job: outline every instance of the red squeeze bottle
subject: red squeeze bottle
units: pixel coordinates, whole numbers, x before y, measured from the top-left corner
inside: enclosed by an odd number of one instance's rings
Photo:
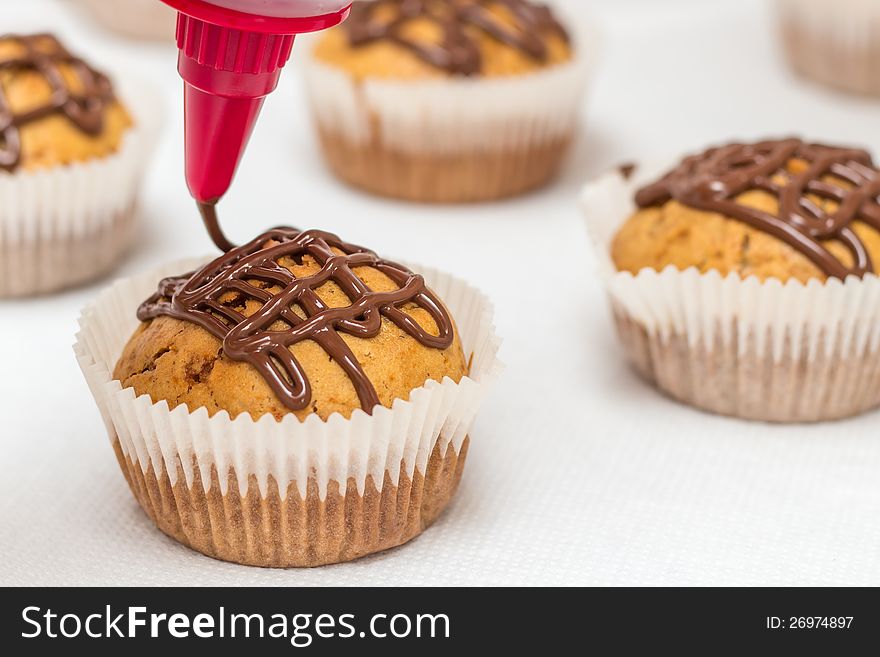
[[[178,69],[185,82],[185,139],[186,181],[191,194],[203,209],[216,203],[228,190],[254,127],[266,96],[276,88],[282,68],[290,58],[295,35],[329,28],[342,22],[350,12],[351,0],[161,0],[178,11],[177,42],[180,51]],[[223,243],[220,248],[232,247],[216,229]]]

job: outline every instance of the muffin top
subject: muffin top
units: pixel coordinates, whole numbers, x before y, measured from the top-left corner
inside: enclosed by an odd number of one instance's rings
[[[661,270],[670,265],[683,270],[693,266],[702,272],[717,270],[723,275],[731,273],[763,279],[798,280],[857,277],[876,272],[880,261],[880,173],[867,152],[857,149],[805,143],[799,139],[786,139],[747,144],[729,144],[688,158],[660,180],[638,191],[635,199],[639,209],[614,237],[611,256],[618,270],[636,273],[645,268]]]
[[[124,349],[113,376],[139,395],[148,394],[155,402],[166,400],[172,408],[185,403],[191,411],[204,406],[211,415],[225,409],[232,417],[249,412],[254,419],[268,413],[279,419],[292,412],[302,420],[313,413],[325,419],[337,412],[348,418],[359,407],[370,414],[377,405],[390,407],[395,399],[408,399],[411,391],[429,380],[442,381],[446,376],[458,382],[469,370],[452,317],[421,276],[324,231],[276,228],[231,251],[192,274],[163,280],[156,294],[139,307],[138,316],[142,323]]]
[[[573,52],[568,34],[547,6],[522,0],[375,0],[354,3],[350,18],[340,26],[326,33],[316,47],[315,55],[318,60],[341,68],[356,78],[416,79],[449,76],[478,76],[495,77],[528,73],[570,60]]]
[[[115,99],[109,79],[69,52],[55,37],[46,34],[0,36],[0,169],[10,172],[21,169],[27,171],[69,164],[109,155],[118,150],[124,131],[133,124],[125,108]]]

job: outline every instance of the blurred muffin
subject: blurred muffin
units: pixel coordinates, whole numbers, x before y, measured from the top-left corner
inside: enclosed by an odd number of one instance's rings
[[[6,172],[31,171],[68,165],[108,156],[116,152],[121,144],[124,134],[133,124],[127,109],[115,97],[111,83],[105,76],[69,54],[55,38],[49,35],[37,35],[30,37],[0,37],[0,88],[3,94],[4,122],[4,147],[0,164]]]
[[[119,100],[109,79],[67,50],[51,35],[9,36],[0,37],[0,203],[0,297],[28,295],[52,291],[88,280],[115,265],[130,240],[134,201],[145,154],[142,131],[135,128],[129,109]]]
[[[778,17],[786,54],[791,65],[798,73],[831,87],[860,94],[880,95],[880,68],[877,64],[880,59],[880,4],[874,0],[776,0]]]
[[[73,0],[78,6],[101,26],[122,36],[140,40],[173,41],[175,33],[176,12],[160,0],[125,0],[122,7],[119,3],[104,0]]]
[[[117,285],[84,314],[76,352],[107,422],[121,467],[138,501],[163,532],[206,555],[246,564],[276,567],[309,566],[345,561],[402,544],[422,532],[448,504],[458,485],[467,452],[469,427],[495,367],[497,342],[493,339],[489,307],[483,296],[450,277],[432,273],[432,285],[452,301],[462,329],[422,276],[324,232],[278,228],[189,274],[165,279],[137,312],[141,323],[132,336],[118,334],[134,292],[148,287],[151,276]]]
[[[548,7],[523,0],[378,0],[355,3],[349,21],[321,36],[308,63],[308,88],[324,154],[332,170],[343,180],[374,193],[416,201],[437,202],[485,201],[516,195],[546,184],[557,173],[576,131],[579,109],[588,76],[587,69],[595,46],[563,24]]]
[[[584,197],[588,223],[601,257],[620,337],[640,372],[673,397],[707,410],[745,418],[785,422],[827,420],[856,414],[880,405],[880,393],[873,383],[880,375],[880,291],[874,263],[880,263],[880,175],[869,154],[859,149],[809,144],[797,138],[746,144],[731,144],[689,157],[657,180],[655,171],[643,172],[627,182],[617,175],[588,187]]]

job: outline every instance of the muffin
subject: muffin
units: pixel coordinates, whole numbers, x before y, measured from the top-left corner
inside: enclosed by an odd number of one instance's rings
[[[49,292],[91,279],[114,266],[130,242],[135,197],[146,154],[145,127],[138,124],[108,78],[71,53],[52,35],[0,36],[0,239],[0,298]]]
[[[119,5],[105,0],[75,0],[77,5],[101,26],[121,36],[140,40],[173,41],[175,33],[176,12],[160,0],[125,0],[125,10],[120,10]]]
[[[349,20],[321,36],[306,61],[307,86],[323,152],[332,172],[348,183],[380,195],[422,202],[460,202],[487,201],[516,195],[545,185],[556,175],[575,134],[594,40],[584,38],[562,23],[548,7],[523,0],[377,0],[373,2],[355,2]]]
[[[497,369],[497,341],[492,330],[490,306],[482,295],[453,278],[434,272],[421,276],[324,231],[277,228],[186,275],[165,278],[136,312],[141,323],[133,330],[137,300],[156,288],[157,273],[116,284],[84,312],[75,350],[104,417],[122,470],[141,507],[164,533],[208,556],[244,564],[271,567],[313,566],[350,560],[408,542],[436,520],[456,491],[464,465],[473,417]]]
[[[807,77],[831,87],[861,94],[880,95],[880,70],[876,64],[880,59],[880,3],[872,0],[776,0],[779,24],[787,57],[794,70]]]
[[[880,260],[880,174],[868,153],[860,149],[811,144],[795,138],[722,146],[688,158],[661,177],[656,167],[639,167],[629,179],[617,173],[588,186],[583,197],[589,229],[596,245],[622,344],[640,372],[672,397],[705,410],[750,419],[784,422],[832,420],[861,413],[880,405],[880,287],[875,269]]]

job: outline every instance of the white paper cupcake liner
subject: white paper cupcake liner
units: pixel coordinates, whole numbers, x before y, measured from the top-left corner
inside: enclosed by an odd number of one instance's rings
[[[776,0],[777,12],[786,53],[793,69],[823,84],[847,91],[864,94],[880,95],[880,19],[880,4],[874,0],[840,0],[833,2],[826,0]]]
[[[392,408],[378,407],[371,416],[358,409],[349,420],[337,414],[324,421],[314,415],[301,422],[292,414],[279,421],[268,415],[255,420],[245,413],[232,420],[225,411],[210,417],[204,407],[191,411],[184,405],[171,410],[165,400],[154,404],[147,395],[137,397],[131,388],[124,389],[111,375],[124,346],[138,325],[135,313],[138,305],[153,292],[161,277],[192,269],[194,262],[166,266],[162,270],[117,282],[82,312],[75,348],[76,355],[104,419],[112,441],[118,439],[123,453],[143,468],[167,473],[175,485],[180,464],[187,486],[193,486],[197,467],[206,486],[210,481],[211,467],[217,467],[224,496],[229,489],[224,474],[234,469],[240,493],[245,495],[250,477],[255,477],[262,495],[266,497],[271,481],[283,498],[288,494],[288,484],[294,483],[304,499],[310,482],[317,485],[322,500],[333,480],[343,487],[353,478],[362,494],[369,476],[380,488],[387,472],[396,486],[402,471],[411,479],[415,471],[424,472],[427,461],[438,442],[443,453],[450,444],[458,451],[468,433],[478,409],[501,369],[497,357],[500,341],[493,328],[491,303],[481,293],[459,280],[435,270],[417,268],[454,316],[466,354],[471,358],[471,373],[457,384],[448,378],[441,382],[430,381],[412,392],[408,401],[396,400]]]
[[[661,166],[640,166],[629,180],[615,172],[587,185],[581,198],[588,229],[598,257],[600,274],[608,292],[623,345],[640,372],[673,397],[709,411],[751,419],[786,422],[829,420],[856,414],[880,405],[880,279],[876,276],[810,282],[746,279],[734,274],[723,277],[716,271],[701,274],[695,267],[682,271],[670,266],[660,272],[648,268],[635,275],[617,270],[611,258],[611,244],[618,230],[635,211],[634,192],[671,169],[680,158]]]
[[[161,120],[159,100],[149,92],[149,85],[127,76],[117,84],[117,95],[133,117],[134,125],[127,130],[117,151],[109,156],[69,165],[31,172],[0,173],[0,297],[22,296],[49,292],[81,283],[100,275],[116,264],[131,240],[137,194]]]

